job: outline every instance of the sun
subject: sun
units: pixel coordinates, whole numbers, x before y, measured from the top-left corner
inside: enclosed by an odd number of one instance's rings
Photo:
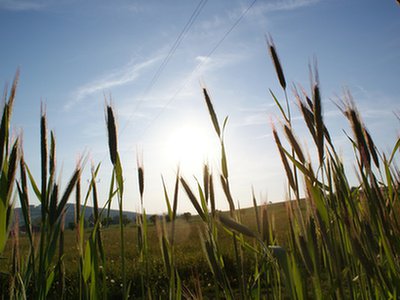
[[[185,123],[180,126],[173,129],[167,137],[166,139],[165,156],[174,164],[179,165],[182,170],[194,172],[199,170],[206,161],[211,162],[215,161],[218,157],[219,150],[218,137],[211,131],[209,127],[194,123]]]

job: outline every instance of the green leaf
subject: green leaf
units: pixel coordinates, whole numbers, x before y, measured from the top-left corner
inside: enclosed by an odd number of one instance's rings
[[[178,300],[182,298],[182,287],[181,280],[179,276],[179,274],[180,273],[176,272],[176,280],[177,284],[176,295],[176,299],[178,299]]]
[[[27,169],[29,179],[33,190],[35,194],[39,201],[41,201],[41,193],[39,189],[29,168],[26,164],[26,171]]]
[[[161,248],[163,256],[164,263],[168,277],[169,276],[171,275],[171,268],[170,253],[170,249],[168,241],[164,234],[163,233],[161,240]]]
[[[6,242],[8,238],[8,231],[6,219],[7,213],[7,206],[4,205],[2,200],[1,202],[0,200],[0,253],[2,253],[4,249]]]
[[[54,268],[47,277],[46,282],[46,297],[51,287],[54,280],[55,273],[54,270]]]
[[[222,129],[221,136],[221,140],[222,140],[224,139],[225,131],[229,117],[230,116],[226,116],[224,119]]]
[[[202,189],[200,184],[196,178],[198,188],[199,196],[200,196],[200,200],[202,208],[202,210],[207,218],[208,216],[208,209],[206,200]]]
[[[164,193],[164,197],[167,205],[168,213],[168,215],[171,221],[173,220],[173,213],[171,207],[170,202],[167,191],[165,183],[163,176],[161,176]]]
[[[289,120],[283,108],[274,94],[270,88],[269,91],[278,107],[281,112],[282,116],[283,116],[287,123],[289,123]]]
[[[117,159],[116,161],[114,171],[115,169],[115,173],[118,189],[119,189],[119,193],[122,197],[124,188],[123,177],[122,166],[120,160],[119,154],[117,152]]]
[[[281,148],[287,157],[295,164],[296,168],[300,170],[305,176],[309,177],[312,181],[315,180],[315,177],[313,173],[308,170],[306,166],[299,161],[294,158],[285,148],[281,147]]]
[[[87,282],[90,276],[91,271],[92,267],[91,260],[91,255],[90,242],[88,241],[86,242],[85,251],[85,255],[83,263],[83,278],[85,282]]]
[[[392,161],[397,150],[399,149],[400,145],[400,138],[399,138],[396,143],[394,148],[389,159],[388,164],[390,165]]]
[[[228,178],[228,172],[227,161],[225,149],[224,143],[222,141],[221,146],[221,160],[222,172],[225,179]]]
[[[115,180],[115,176],[111,176],[110,188],[109,189],[108,199],[107,216],[107,220],[110,217],[111,203],[114,196],[117,191],[113,192],[114,188]]]

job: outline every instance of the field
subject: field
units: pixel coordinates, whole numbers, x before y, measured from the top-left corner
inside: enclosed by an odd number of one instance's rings
[[[285,77],[273,42],[269,39],[268,47],[285,99],[281,102],[271,90],[271,95],[281,113],[279,128],[272,126],[273,135],[287,179],[287,194],[291,201],[261,207],[254,196],[254,208],[238,210],[231,191],[229,161],[224,138],[226,120],[220,122],[207,90],[203,89],[205,101],[214,130],[220,142],[220,173],[211,172],[208,165],[204,165],[202,181],[188,180],[176,174],[174,193],[169,194],[164,186],[167,215],[155,225],[151,224],[143,204],[144,190],[144,166],[138,158],[138,185],[142,204],[134,225],[123,226],[124,182],[123,167],[118,150],[118,135],[113,108],[108,103],[105,110],[110,158],[113,168],[107,203],[114,199],[119,204],[119,225],[109,227],[101,226],[103,215],[98,206],[97,180],[98,168],[93,168],[91,181],[87,191],[81,190],[81,163],[77,165],[64,191],[60,191],[55,175],[56,142],[53,133],[47,133],[47,118],[44,111],[41,117],[41,179],[34,179],[25,160],[18,137],[12,139],[9,133],[9,125],[18,78],[18,73],[8,98],[4,105],[0,130],[1,167],[0,182],[0,252],[2,256],[1,275],[2,298],[35,299],[62,298],[99,299],[110,298],[121,299],[136,298],[203,299],[308,299],[396,299],[400,298],[399,183],[400,175],[396,160],[400,147],[400,139],[395,140],[390,153],[380,153],[348,92],[339,108],[350,124],[353,133],[347,138],[355,150],[353,163],[358,181],[357,187],[350,184],[341,158],[324,122],[317,70],[311,71],[311,95],[293,93],[314,145],[316,158],[309,158],[297,138],[293,127]],[[85,229],[84,213],[78,209],[75,217],[76,231],[65,229],[64,218],[66,205],[69,199],[75,199],[76,207],[85,206],[90,197],[93,202],[94,228]],[[39,233],[33,230],[28,207],[32,196],[37,197],[42,207]],[[177,201],[183,197],[190,201],[197,213],[189,222],[177,216]],[[23,235],[12,221],[14,195],[19,200],[27,230]],[[226,212],[218,212],[215,207],[215,188],[221,186],[230,209]],[[306,199],[301,199],[300,191],[303,187]],[[28,186],[32,186],[33,196],[28,191]]]
[[[194,289],[197,276],[202,287],[213,286],[212,274],[209,269],[205,258],[201,250],[202,246],[199,237],[199,230],[204,227],[199,216],[193,216],[187,221],[181,215],[175,222],[176,245],[175,252],[177,259],[176,266],[183,279],[183,284]],[[119,227],[115,224],[108,227],[103,227],[101,231],[103,240],[104,251],[107,255],[105,261],[107,280],[111,290],[115,290],[114,294],[118,296],[121,284]],[[148,224],[149,259],[151,263],[151,278],[159,288],[158,293],[165,296],[168,289],[167,275],[164,270],[161,250],[160,250],[156,224]],[[67,298],[72,297],[78,293],[76,278],[76,273],[79,263],[79,254],[76,244],[77,231],[66,229],[64,235],[65,252],[63,260],[66,270],[66,279],[70,287],[67,292]],[[129,223],[125,228],[125,253],[127,269],[127,278],[136,278],[136,283],[132,283],[132,291],[138,290],[139,282],[140,265],[138,261],[138,253],[136,245],[137,237],[137,226]],[[268,214],[270,219],[275,218],[277,221],[274,227],[277,238],[282,241],[286,240],[288,225],[288,219],[285,203],[268,204]],[[240,209],[241,221],[254,231],[257,227],[254,208]],[[225,260],[234,260],[230,240],[229,234],[221,234],[219,240]],[[21,234],[19,238],[20,254],[23,258],[29,254],[29,239]],[[10,238],[4,252],[4,257],[11,261],[13,238]],[[9,269],[5,263],[0,266],[3,272]],[[85,239],[90,235],[91,229],[85,229]],[[171,224],[167,222],[167,230],[171,231]],[[141,293],[135,293],[136,298]],[[261,210],[261,206],[256,209]],[[203,292],[207,293],[207,289]]]

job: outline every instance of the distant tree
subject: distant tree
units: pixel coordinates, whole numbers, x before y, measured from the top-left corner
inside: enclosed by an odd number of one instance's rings
[[[114,215],[112,218],[112,224],[119,224],[119,215],[117,214],[118,215]]]
[[[149,218],[149,219],[151,223],[155,224],[157,220],[159,217],[159,216],[155,214],[153,215]]]
[[[126,225],[130,223],[131,221],[126,214],[123,214],[122,217],[122,224]],[[115,215],[112,219],[113,222],[111,223],[115,224],[119,224],[120,222],[120,220],[119,215]]]
[[[41,224],[41,217],[38,217],[34,218],[31,222],[32,226],[40,226]]]
[[[165,216],[165,220],[166,222],[170,222],[171,220],[169,215],[167,214],[168,215],[163,215]]]
[[[131,221],[128,217],[128,216],[124,214],[122,217],[122,222],[125,226],[131,222]]]
[[[75,229],[75,222],[69,222],[68,225],[68,229],[73,230]]]
[[[101,222],[102,225],[105,226],[114,224],[114,222],[113,218],[109,217],[104,217]]]
[[[189,222],[189,221],[191,217],[191,213],[189,212],[184,212],[186,213],[182,213],[184,214],[182,215],[187,222]]]
[[[91,214],[88,219],[88,227],[93,227],[94,225],[94,218],[93,214]]]

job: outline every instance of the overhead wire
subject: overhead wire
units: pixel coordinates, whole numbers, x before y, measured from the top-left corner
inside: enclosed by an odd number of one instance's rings
[[[252,7],[253,7],[257,0],[253,0],[245,10],[243,10],[241,14],[231,26],[218,41],[214,46],[195,68],[184,82],[176,91],[164,106],[160,110],[159,112],[148,125],[144,129],[139,135],[139,137],[143,135],[155,122],[161,115],[165,110],[176,98],[179,94],[186,86],[192,79],[192,78],[197,72],[207,61],[217,49],[218,49],[228,36],[241,21]]]
[[[206,4],[208,0],[201,0],[198,4],[183,28],[172,45],[169,51],[162,62],[157,69],[149,83],[144,91],[140,100],[139,100],[125,123],[124,127],[121,129],[120,134],[121,135],[128,125],[141,103],[145,100],[147,96],[153,88],[160,77],[162,73],[168,64],[175,53],[177,49],[187,34],[199,15]]]
[[[192,14],[185,26],[175,41],[167,55],[157,70],[150,83],[146,90],[146,92],[150,91],[153,87],[173,55],[179,46],[181,42],[184,38],[186,34],[192,26],[195,21],[208,0],[201,0],[195,10]]]

